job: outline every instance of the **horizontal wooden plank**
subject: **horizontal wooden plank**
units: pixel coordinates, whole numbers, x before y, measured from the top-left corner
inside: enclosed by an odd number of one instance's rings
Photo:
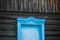
[[[60,31],[45,31],[45,35],[48,36],[60,36]]]
[[[0,23],[4,23],[2,22],[7,23],[11,23],[16,22],[16,20],[4,19],[0,19]]]
[[[47,25],[60,25],[60,21],[58,20],[46,20],[45,23]],[[0,24],[15,24],[16,26],[16,20],[14,21],[9,20],[11,21],[7,20],[9,21],[6,20],[0,20]]]
[[[16,33],[18,32],[15,31],[0,31],[0,37],[7,37],[11,36],[12,37],[16,37]],[[60,36],[60,31],[45,31],[45,36]]]
[[[16,40],[18,38],[14,37],[0,37],[0,40]],[[60,37],[54,37],[48,36],[50,37],[45,37],[45,40],[60,40]]]
[[[14,37],[16,36],[16,31],[0,31],[0,37],[11,37],[9,36]]]
[[[35,12],[24,12],[12,11],[0,11],[1,14],[9,15],[13,14],[11,15],[18,15],[23,14],[27,14],[34,15],[32,14],[39,15],[37,14],[46,15],[56,15],[54,16],[59,15],[60,15],[59,13],[45,13],[41,12],[43,13]]]
[[[5,17],[10,18],[15,18],[16,19],[18,17],[27,17],[32,16],[36,18],[41,18],[48,19],[60,19],[60,14],[45,14],[47,13],[43,14],[35,13],[36,14],[32,13],[0,13],[0,17],[4,17],[7,18]],[[36,17],[36,16],[37,16],[38,17]]]
[[[0,30],[16,30],[16,23],[15,25],[7,24],[9,25],[5,24],[0,24]],[[60,25],[45,25],[45,30],[48,31],[60,31]]]
[[[0,37],[0,40],[16,40],[16,37]]]
[[[15,30],[16,26],[16,20],[8,19],[0,19],[0,30]],[[45,30],[51,30],[54,31],[52,30],[59,31],[60,29],[59,30],[60,27],[60,20],[46,20],[45,25]],[[48,24],[48,25],[47,26],[47,24]],[[53,30],[53,28],[54,28],[54,29]]]
[[[15,31],[17,26],[15,25],[17,24],[13,25],[7,24],[9,25],[5,24],[0,24],[0,30],[14,30]],[[60,31],[60,25],[45,25],[45,31]]]
[[[16,25],[8,25],[0,24],[0,30],[9,30],[13,31],[14,30],[15,32],[16,28]]]
[[[60,25],[45,25],[45,30],[48,31],[60,31]]]
[[[48,36],[44,38],[46,39],[44,40],[60,40],[60,37],[55,37],[57,36],[51,37],[53,36]]]
[[[1,19],[0,17],[0,24],[2,22],[11,23],[16,22],[17,18],[16,20],[10,19]],[[53,20],[49,19],[51,20],[47,19],[46,22],[48,22],[52,23],[50,22],[55,23],[60,23],[60,20]]]

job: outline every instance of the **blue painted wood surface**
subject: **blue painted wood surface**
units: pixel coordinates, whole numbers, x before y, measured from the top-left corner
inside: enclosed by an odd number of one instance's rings
[[[45,19],[36,19],[32,17],[29,17],[29,18],[17,18],[17,40],[45,40],[45,35],[44,35],[44,23],[45,23]],[[38,32],[38,34],[35,34],[35,36],[34,37],[32,36],[33,35],[33,32],[35,33],[35,32]],[[31,35],[30,37],[29,35]],[[30,30],[30,31],[27,31]],[[28,32],[28,33],[25,32]],[[31,31],[31,30],[33,30]],[[34,31],[32,32],[32,31]],[[31,32],[31,33],[30,32]],[[26,34],[25,34],[26,33]],[[30,34],[29,33],[30,33]],[[27,34],[27,35],[26,35]],[[27,36],[28,36],[28,37]],[[36,36],[37,36],[37,37]],[[27,37],[27,38],[26,38]],[[32,38],[31,37],[32,37]],[[35,38],[36,37],[36,38]]]

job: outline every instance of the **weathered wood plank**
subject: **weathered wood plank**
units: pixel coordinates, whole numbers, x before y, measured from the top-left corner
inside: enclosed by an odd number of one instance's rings
[[[0,40],[16,40],[18,38],[14,37],[0,37]]]
[[[18,31],[14,31],[4,30],[5,31],[0,31],[0,37],[16,37],[16,32]],[[57,36],[55,37],[59,36],[60,38],[60,31],[45,31],[45,36]]]
[[[45,36],[60,36],[60,31],[45,31]]]
[[[10,11],[15,11],[15,0],[11,0],[11,4],[12,10]]]
[[[28,18],[29,16],[33,16],[35,18],[45,18],[46,19],[45,24],[45,39],[48,40],[60,40],[60,14],[45,14],[39,13],[41,14],[37,13],[26,13],[12,12],[8,13],[10,12],[0,12],[0,40],[16,40],[17,27],[16,26],[16,18],[19,17],[24,17]]]
[[[16,24],[12,25],[8,24],[9,25],[5,24],[0,24],[0,30],[10,30],[15,31],[16,29]],[[45,31],[48,31],[46,30],[51,31],[60,31],[60,25],[45,25]]]
[[[0,12],[0,18],[6,18],[10,19],[8,18],[16,19],[18,17],[26,17],[31,16],[38,18],[51,19],[58,19],[59,21],[60,17],[60,14],[50,14],[46,13],[48,14],[43,13],[45,14],[39,13],[41,14],[37,13],[17,13],[13,12],[15,13],[11,12],[13,13],[5,12]],[[2,17],[2,15],[3,15],[3,16]],[[37,16],[38,17],[36,17],[36,16]]]
[[[45,36],[45,40],[60,40],[60,37],[55,37],[57,36],[51,37],[52,36],[47,36],[46,38]]]
[[[0,37],[16,37],[16,31],[8,31],[4,30],[6,31],[0,31]]]
[[[18,38],[14,37],[0,37],[1,40],[16,40]],[[60,37],[49,37],[51,36],[47,37],[46,36],[45,40],[60,40]]]
[[[59,6],[60,2],[59,0],[0,0],[1,2],[1,6],[0,7],[1,11],[13,11],[26,12],[50,12],[51,13],[60,12],[60,4]]]

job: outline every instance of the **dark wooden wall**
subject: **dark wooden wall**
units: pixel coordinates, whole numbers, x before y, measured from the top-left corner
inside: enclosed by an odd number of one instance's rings
[[[0,0],[0,10],[3,11],[14,11],[27,12],[54,12],[52,13],[56,12],[60,12],[60,1],[58,0]]]
[[[17,29],[16,22],[16,18],[19,17],[26,17],[26,18],[30,16],[32,16],[36,18],[44,18],[46,20],[45,25],[45,40],[60,40],[60,14],[47,14],[43,13],[45,14],[41,13],[25,13],[11,12],[0,12],[0,40],[16,40],[17,39],[16,36],[17,31],[16,33],[17,30],[16,27]]]

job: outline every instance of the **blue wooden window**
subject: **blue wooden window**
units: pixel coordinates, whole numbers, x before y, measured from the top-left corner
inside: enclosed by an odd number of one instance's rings
[[[44,36],[44,25],[45,19],[36,19],[32,17],[28,17],[30,18],[17,18],[17,40],[44,40],[45,39]]]

